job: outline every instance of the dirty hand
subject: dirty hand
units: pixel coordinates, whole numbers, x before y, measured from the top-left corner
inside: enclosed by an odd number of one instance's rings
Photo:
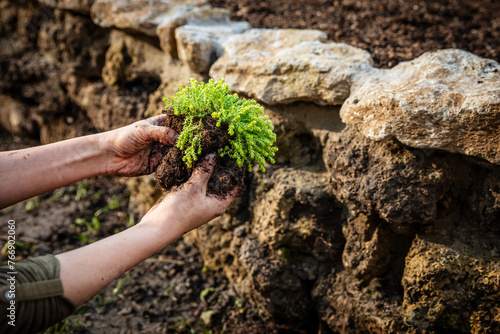
[[[124,176],[135,176],[149,174],[155,171],[161,160],[161,155],[160,148],[164,145],[173,146],[177,133],[173,130],[164,126],[166,119],[166,115],[161,115],[144,120],[139,121],[127,126],[101,134],[101,147],[105,151],[107,156],[105,169],[105,173]]]
[[[206,195],[207,184],[213,172],[216,163],[214,154],[212,154],[206,157],[202,162],[200,166],[195,169],[189,180],[178,188],[170,192],[162,201],[151,208],[141,221],[141,223],[163,224],[168,225],[164,227],[170,231],[174,230],[178,237],[191,230],[200,226],[224,213],[229,205],[234,199],[239,189],[235,189],[223,199],[218,198],[213,195]]]

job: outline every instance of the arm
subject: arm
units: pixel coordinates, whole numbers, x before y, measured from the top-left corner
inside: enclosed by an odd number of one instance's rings
[[[71,139],[51,144],[20,150],[0,152],[0,189],[9,191],[0,191],[0,209],[34,196],[83,179],[89,177],[104,174],[114,174],[127,176],[147,174],[155,170],[160,161],[159,143],[166,145],[173,145],[177,133],[171,129],[163,127],[167,116],[163,115],[134,123],[126,127],[98,134]]]
[[[66,297],[70,298],[77,306],[89,299],[125,272],[159,251],[173,241],[192,229],[198,227],[223,213],[235,196],[229,196],[224,199],[218,199],[212,196],[206,195],[206,187],[214,167],[214,159],[212,155],[196,169],[189,181],[176,190],[171,192],[158,204],[151,209],[142,219],[140,223],[120,233],[81,248],[65,253],[56,256],[60,263],[60,276]]]

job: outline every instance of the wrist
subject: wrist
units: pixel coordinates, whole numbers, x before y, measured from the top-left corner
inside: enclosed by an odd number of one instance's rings
[[[179,229],[174,218],[167,216],[162,216],[159,218],[153,217],[149,217],[145,215],[138,224],[132,227],[131,229],[135,229],[134,233],[144,232],[148,237],[148,242],[152,245],[156,245],[156,251],[159,251],[165,247],[172,242],[180,238],[185,233],[180,229]]]
[[[99,175],[113,175],[116,171],[112,170],[110,162],[112,153],[112,146],[113,146],[112,142],[113,136],[109,134],[113,131],[109,131],[100,133],[94,135],[97,142],[97,146],[100,153],[100,158],[96,161],[99,161],[99,166],[98,168],[100,172]]]

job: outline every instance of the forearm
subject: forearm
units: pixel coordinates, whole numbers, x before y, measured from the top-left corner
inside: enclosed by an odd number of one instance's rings
[[[100,147],[101,133],[41,146],[14,151],[0,152],[0,206],[2,208],[34,196],[80,180],[89,177],[105,173],[106,169],[105,151]]]
[[[60,277],[63,284],[65,296],[69,298],[78,306],[96,294],[125,272],[161,250],[171,242],[182,236],[183,232],[180,228],[176,227],[176,221],[166,219],[170,224],[151,224],[143,222],[122,232],[86,246],[69,252],[56,255],[60,263]],[[165,225],[170,227],[166,230]]]

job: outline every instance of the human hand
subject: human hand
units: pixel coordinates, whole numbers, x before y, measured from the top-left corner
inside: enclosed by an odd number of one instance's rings
[[[162,158],[160,150],[162,145],[166,145],[170,146],[174,144],[177,134],[174,130],[164,126],[167,116],[165,115],[158,116],[139,121],[127,126],[101,134],[101,146],[106,154],[106,159],[105,173],[124,176],[135,176],[149,174],[156,170]]]
[[[189,180],[178,188],[168,193],[162,201],[151,208],[142,219],[140,223],[147,224],[166,224],[165,228],[171,231],[173,229],[178,233],[178,237],[191,230],[200,226],[224,213],[229,205],[236,196],[238,189],[233,189],[233,191],[224,198],[219,198],[213,195],[206,195],[207,184],[213,172],[216,163],[214,154],[210,154],[202,161],[201,165],[194,170],[192,175]]]

